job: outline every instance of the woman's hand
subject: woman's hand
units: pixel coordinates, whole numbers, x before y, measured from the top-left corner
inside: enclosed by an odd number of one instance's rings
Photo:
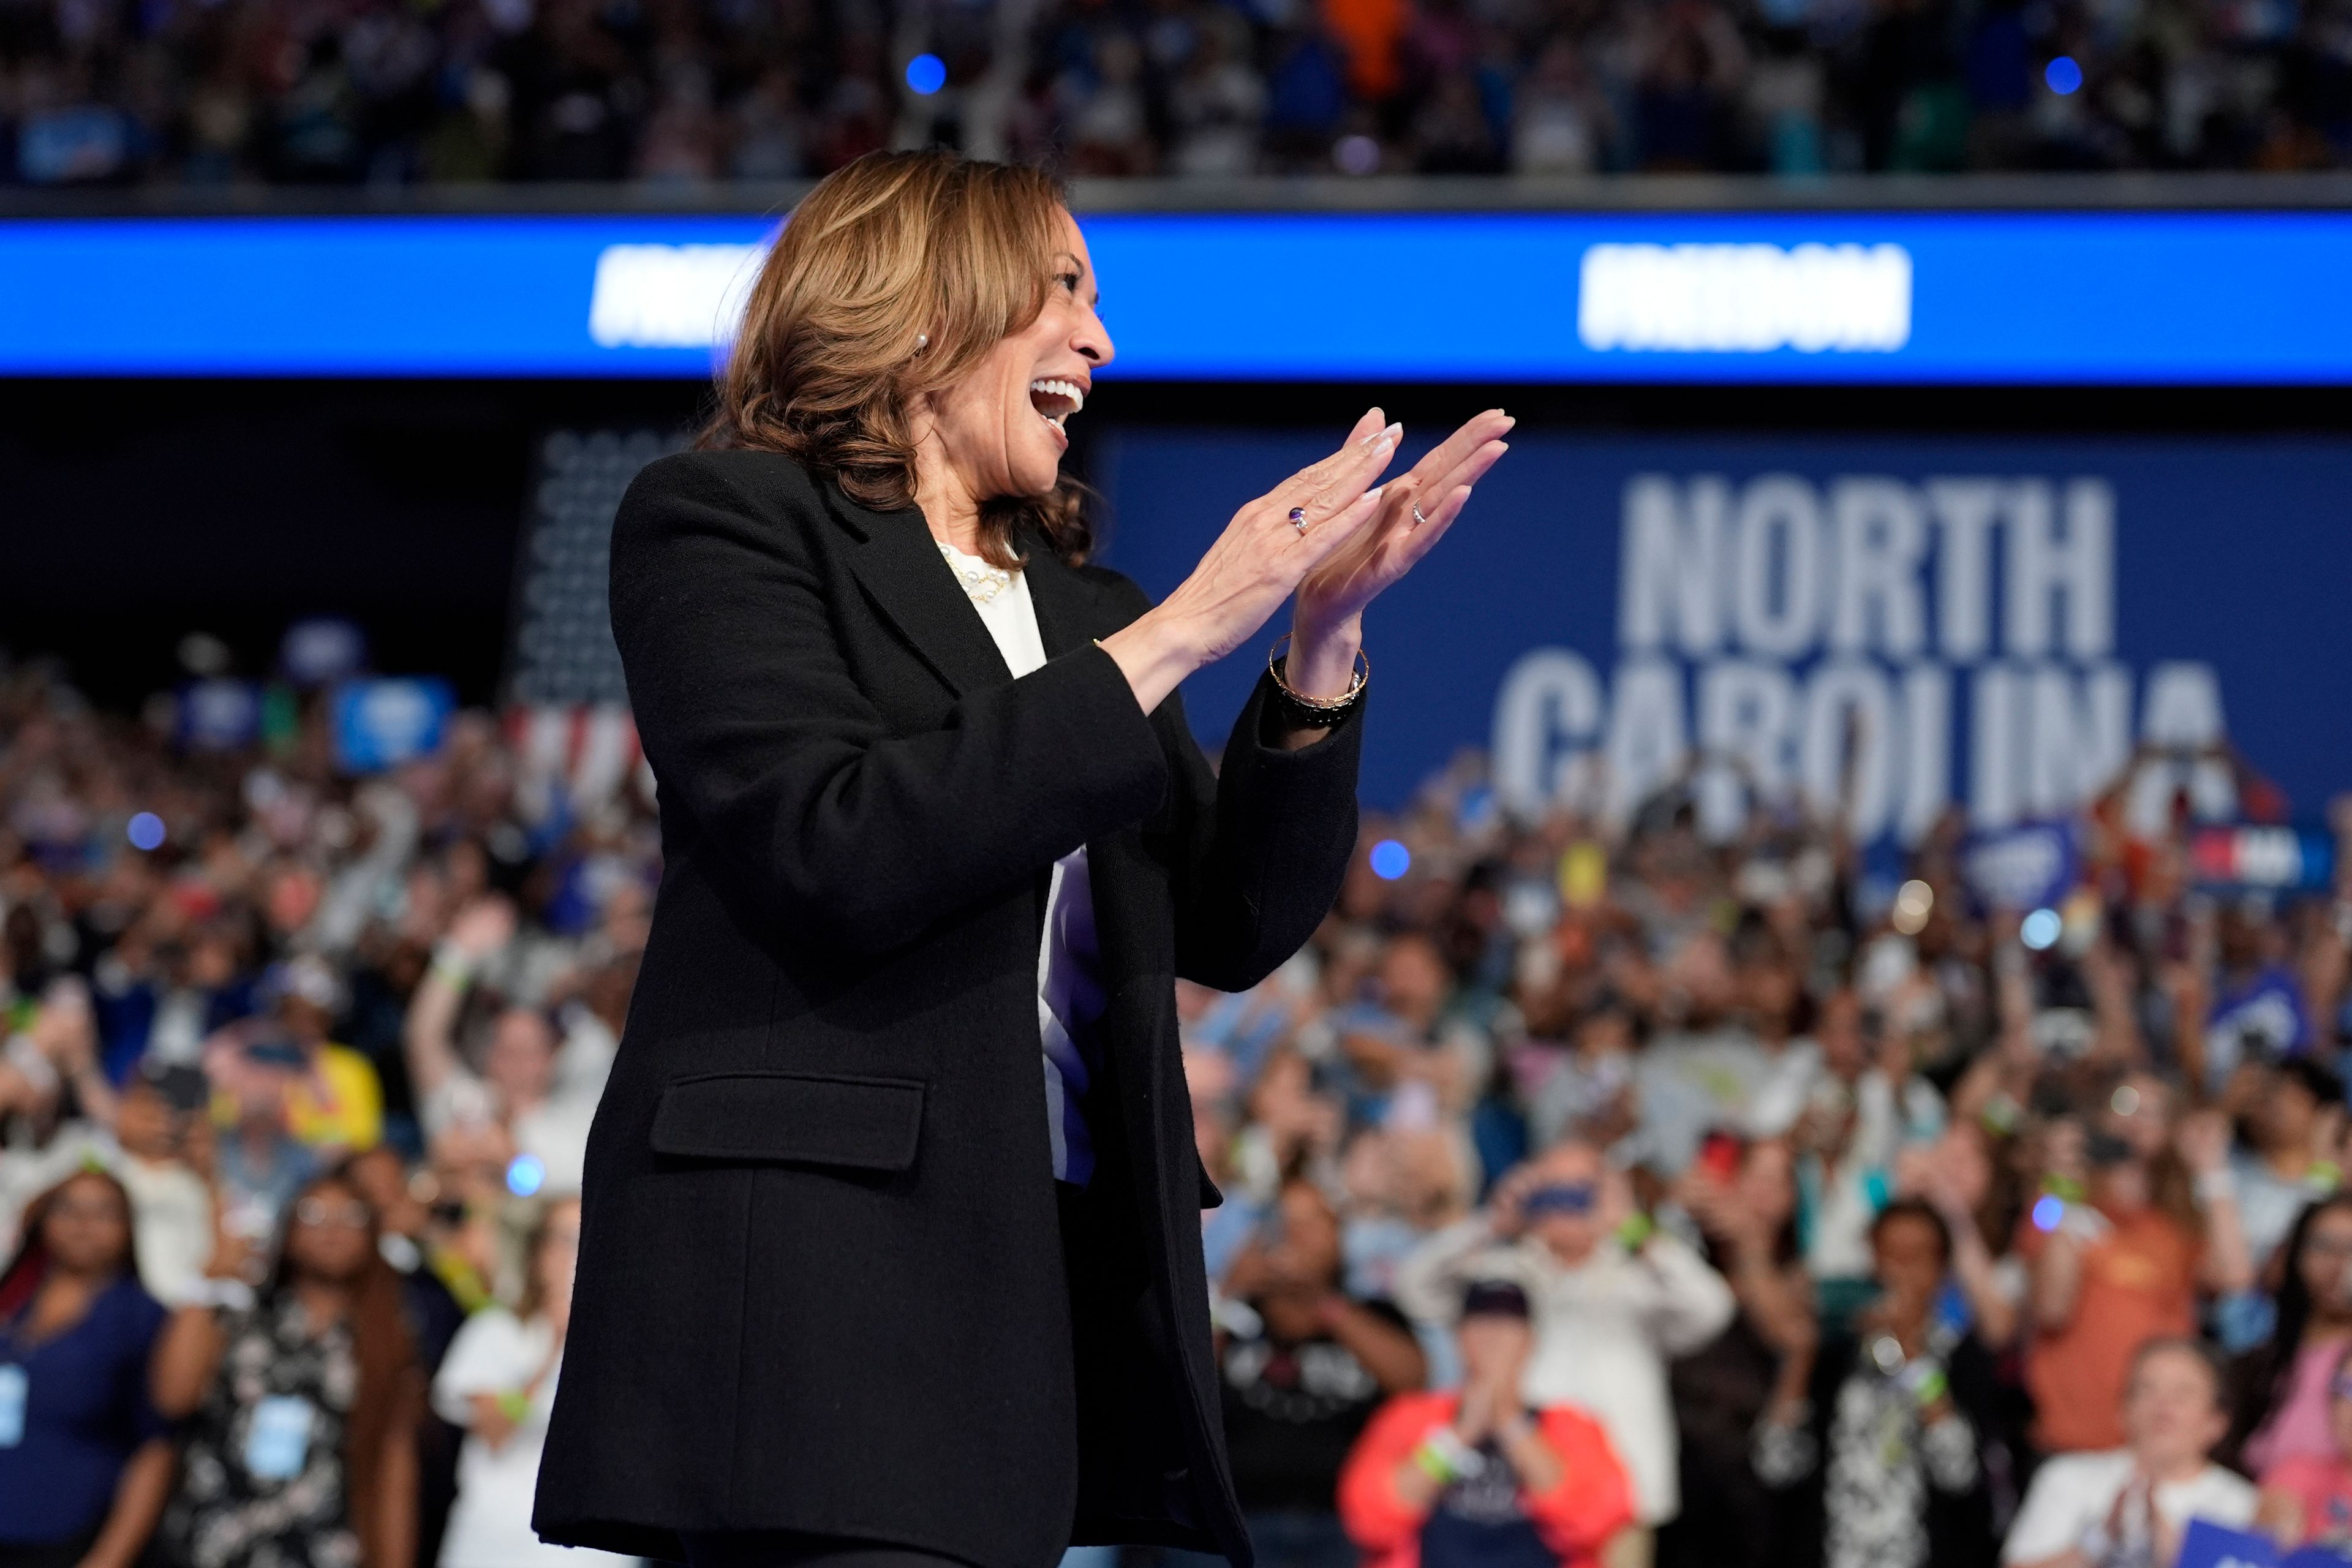
[[[1475,486],[1508,448],[1502,439],[1516,422],[1503,411],[1492,408],[1472,418],[1399,479],[1385,487],[1378,517],[1301,581],[1294,611],[1292,647],[1286,660],[1286,678],[1294,689],[1318,699],[1339,698],[1352,683],[1363,611],[1372,599],[1404,575],[1435,543],[1465,507]],[[1378,409],[1360,419],[1349,440],[1358,441],[1377,426]]]
[[[1187,675],[1233,651],[1254,634],[1307,576],[1352,542],[1380,515],[1383,491],[1370,488],[1393,457],[1402,426],[1382,425],[1378,408],[1369,411],[1342,448],[1242,508],[1192,574],[1161,605],[1100,643],[1119,665],[1146,711],[1155,709]],[[1289,520],[1293,509],[1302,510],[1303,531]]]

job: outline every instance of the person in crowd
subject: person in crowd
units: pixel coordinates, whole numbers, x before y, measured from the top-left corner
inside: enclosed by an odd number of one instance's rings
[[[171,1486],[174,1460],[156,1401],[157,1351],[167,1312],[143,1288],[135,1264],[131,1198],[120,1180],[101,1171],[86,1169],[34,1200],[27,1209],[22,1245],[0,1278],[0,1568],[131,1568],[149,1543]]]
[[[201,1294],[216,1244],[218,1216],[211,1176],[215,1143],[208,1116],[212,1092],[201,1068],[190,1063],[150,1058],[141,1061],[116,1100],[114,1131],[122,1156],[117,1173],[131,1197],[139,1271],[148,1289],[167,1304],[178,1305]]]
[[[382,1137],[383,1092],[374,1068],[363,1054],[328,1037],[345,994],[342,980],[322,956],[303,952],[282,962],[265,974],[260,993],[271,1007],[258,1037],[282,1041],[292,1049],[299,1064],[287,1096],[287,1131],[297,1141],[325,1157],[371,1147]]]
[[[205,1070],[214,1088],[213,1105],[215,1175],[223,1226],[247,1245],[258,1246],[275,1231],[288,1204],[321,1169],[320,1153],[292,1132],[293,1099],[305,1060],[298,1048],[276,1033],[234,1025],[207,1042]]]
[[[1669,1383],[1679,1442],[1680,1495],[1707,1500],[1704,1508],[1685,1508],[1658,1534],[1658,1562],[1668,1568],[1778,1568],[1785,1561],[1783,1519],[1794,1510],[1755,1473],[1753,1436],[1771,1400],[1785,1359],[1810,1352],[1819,1338],[1812,1284],[1802,1265],[1795,1226],[1797,1203],[1792,1156],[1786,1138],[1761,1139],[1742,1146],[1735,1136],[1718,1132],[1703,1146],[1699,1159],[1676,1184],[1673,1197],[1701,1228],[1704,1257],[1730,1284],[1740,1310],[1723,1334],[1669,1365]]]
[[[1223,1280],[1219,1338],[1224,1424],[1237,1491],[1259,1560],[1274,1568],[1349,1568],[1354,1558],[1338,1513],[1337,1490],[1343,1462],[1373,1413],[1386,1397],[1422,1387],[1428,1371],[1423,1352],[1402,1312],[1384,1299],[1355,1300],[1344,1292],[1340,1226],[1330,1202],[1314,1183],[1296,1177],[1283,1184],[1271,1222],[1237,1257]]]
[[[1896,1165],[1904,1148],[1940,1131],[1943,1107],[1935,1090],[1916,1074],[1902,1044],[1856,992],[1846,987],[1822,1001],[1816,1026],[1820,1065],[1790,1130],[1797,1153],[1800,1202],[1807,1268],[1816,1282],[1826,1326],[1835,1329],[1874,1293],[1870,1228],[1874,1216],[1893,1194]]]
[[[2342,1179],[2338,1158],[2346,1123],[2344,1082],[2332,1068],[2305,1056],[2255,1068],[2255,1088],[2247,1111],[2254,1146],[2235,1151],[2231,1163],[2238,1207],[2245,1231],[2249,1257],[2256,1270],[2264,1268],[2308,1202],[2332,1190]]]
[[[377,1216],[350,1175],[339,1166],[310,1183],[291,1203],[271,1267],[251,1307],[214,1310],[187,1306],[176,1312],[159,1353],[156,1398],[165,1415],[187,1422],[183,1474],[165,1517],[165,1536],[176,1559],[190,1568],[268,1568],[298,1563],[314,1568],[406,1568],[414,1562],[418,1481],[415,1428],[425,1394],[396,1273],[381,1254]]]
[[[2119,1422],[2126,1440],[2114,1451],[2057,1454],[2037,1470],[2001,1549],[2005,1568],[2121,1568],[2127,1564],[2170,1568],[2192,1519],[2242,1530],[2253,1521],[2258,1500],[2254,1486],[2210,1458],[2229,1428],[2222,1368],[2210,1346],[2195,1339],[2159,1337],[2142,1342],[2130,1360]]]
[[[1464,1382],[1458,1390],[1399,1394],[1381,1405],[1349,1458],[1339,1481],[1339,1499],[1344,1527],[1371,1568],[1496,1568],[1496,1564],[1585,1566],[1634,1518],[1630,1481],[1600,1425],[1568,1405],[1528,1408],[1520,1390],[1534,1342],[1528,1296],[1509,1279],[1478,1279],[1465,1287],[1455,1328]]]
[[[2329,1359],[2326,1413],[2329,1445],[2325,1452],[2295,1452],[2276,1458],[2261,1469],[2257,1521],[2265,1532],[2287,1548],[2312,1546],[2352,1557],[2352,1345],[2343,1345]]]
[[[478,1073],[457,1044],[459,1016],[476,973],[516,939],[517,915],[511,901],[493,894],[460,910],[414,994],[405,1027],[407,1059],[426,1138],[439,1140],[455,1126],[496,1123],[517,1155],[537,1161],[535,1179],[551,1190],[578,1190],[590,1124],[604,1082],[601,1074],[572,1078],[560,1070],[563,1036],[544,1011],[518,1004],[499,1005],[487,1022]]]
[[[466,1430],[455,1506],[437,1558],[442,1568],[552,1568],[553,1564],[616,1562],[604,1554],[544,1544],[530,1528],[530,1516],[548,1410],[560,1373],[564,1335],[568,1323],[579,1234],[580,1206],[577,1198],[559,1196],[546,1205],[530,1239],[528,1282],[514,1309],[490,1304],[466,1320],[432,1384],[432,1404],[442,1418]]]
[[[1878,1295],[1857,1314],[1851,1328],[1807,1344],[1801,1335],[1784,1358],[1773,1401],[1756,1432],[1754,1463],[1768,1485],[1803,1493],[1805,1520],[1782,1546],[1781,1560],[1794,1564],[1815,1551],[1823,1568],[1969,1568],[1991,1555],[1991,1512],[1983,1445],[1992,1433],[1995,1373],[1990,1356],[1974,1338],[1940,1313],[1951,1264],[1952,1240],[1943,1217],[1923,1199],[1891,1202],[1873,1221],[1871,1242]]]
[[[1490,1276],[1518,1278],[1531,1300],[1536,1338],[1523,1388],[1536,1406],[1573,1405],[1597,1417],[1633,1479],[1636,1516],[1607,1559],[1613,1568],[1647,1562],[1655,1528],[1675,1517],[1681,1504],[1676,1467],[1677,1431],[1668,1390],[1667,1362],[1713,1341],[1732,1321],[1738,1307],[1729,1287],[1692,1248],[1634,1205],[1627,1179],[1589,1144],[1572,1141],[1555,1146],[1503,1179],[1488,1209],[1433,1236],[1399,1271],[1399,1301],[1418,1320],[1450,1322],[1468,1279]]]
[[[1632,1130],[1638,1121],[1639,1106],[1634,1084],[1635,1066],[1643,1041],[1640,1019],[1633,1007],[1612,991],[1600,994],[1575,1015],[1570,1049],[1556,1053],[1558,1061],[1538,1058],[1532,1067],[1533,1087],[1528,1096],[1530,1133],[1538,1147],[1548,1147],[1573,1135],[1607,1145]]]
[[[415,1344],[419,1371],[428,1382],[436,1376],[467,1315],[448,1281],[471,1284],[476,1277],[453,1258],[443,1238],[436,1235],[427,1205],[419,1199],[407,1163],[388,1141],[349,1160],[346,1173],[378,1217],[380,1252],[401,1277],[404,1310]],[[428,1410],[418,1422],[417,1559],[421,1564],[436,1562],[457,1491],[464,1428]],[[488,1300],[478,1290],[473,1298],[478,1307]]]
[[[2105,1450],[2122,1442],[2121,1396],[2138,1346],[2151,1338],[2180,1338],[2195,1331],[2200,1285],[2222,1293],[2252,1283],[2227,1184],[2228,1126],[2217,1113],[2204,1112],[2182,1120],[2177,1138],[2169,1131],[2169,1096],[2161,1079],[2136,1073],[2119,1082],[2089,1118],[2054,1121],[2046,1133],[2043,1189],[2021,1228],[2017,1249],[2030,1268],[2026,1383],[2036,1409],[2034,1440],[2045,1451]]]
[[[1465,1104],[1486,1066],[1476,1034],[1444,1014],[1454,979],[1434,941],[1415,931],[1392,938],[1382,951],[1370,985],[1370,997],[1334,1013],[1328,1024],[1335,1037],[1334,1075],[1351,1124],[1383,1121],[1398,1099],[1423,1097],[1454,1110]]]
[[[2335,1453],[2330,1412],[2335,1363],[2352,1343],[2352,1192],[2336,1191],[2305,1206],[2296,1217],[2280,1250],[2283,1263],[2274,1297],[2274,1325],[2266,1340],[2241,1356],[2232,1369],[2233,1407],[2238,1415],[2227,1449],[2249,1473],[2259,1477],[2290,1458],[2325,1460]]]

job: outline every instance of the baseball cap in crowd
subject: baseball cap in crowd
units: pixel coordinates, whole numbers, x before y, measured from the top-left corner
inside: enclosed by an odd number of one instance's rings
[[[1461,1317],[1505,1317],[1526,1319],[1530,1315],[1528,1298],[1521,1286],[1515,1281],[1502,1279],[1483,1279],[1471,1281],[1465,1289],[1461,1310]]]
[[[340,979],[327,961],[314,954],[301,954],[269,965],[261,979],[260,991],[265,1003],[273,1005],[289,994],[331,1014],[340,1011],[344,992]]]
[[[203,1068],[188,1063],[162,1060],[151,1058],[142,1061],[136,1074],[137,1083],[156,1092],[173,1111],[191,1112],[205,1109],[210,1102],[210,1087]]]

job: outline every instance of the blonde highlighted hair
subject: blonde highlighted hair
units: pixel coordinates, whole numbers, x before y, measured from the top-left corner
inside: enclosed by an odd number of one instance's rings
[[[950,387],[971,373],[1001,340],[1034,322],[1047,298],[1065,196],[1055,178],[1034,167],[982,162],[936,150],[867,153],[824,178],[794,207],[750,292],[734,349],[718,378],[716,405],[698,445],[782,451],[836,483],[851,500],[880,511],[915,505],[910,413],[920,395]],[[1034,524],[1059,557],[1081,560],[1091,540],[1076,482],[1064,479],[1045,496],[996,498],[982,510],[982,552],[998,566],[1017,565],[1022,525]]]

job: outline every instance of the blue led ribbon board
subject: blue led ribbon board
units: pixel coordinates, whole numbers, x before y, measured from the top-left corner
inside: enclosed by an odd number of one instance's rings
[[[1118,354],[1108,375],[1156,381],[1858,384],[2305,384],[2352,383],[2352,213],[1794,214],[1790,215],[1374,214],[1108,214],[1084,217]],[[18,219],[0,223],[0,375],[702,377],[726,336],[772,226],[760,217],[663,216]]]

